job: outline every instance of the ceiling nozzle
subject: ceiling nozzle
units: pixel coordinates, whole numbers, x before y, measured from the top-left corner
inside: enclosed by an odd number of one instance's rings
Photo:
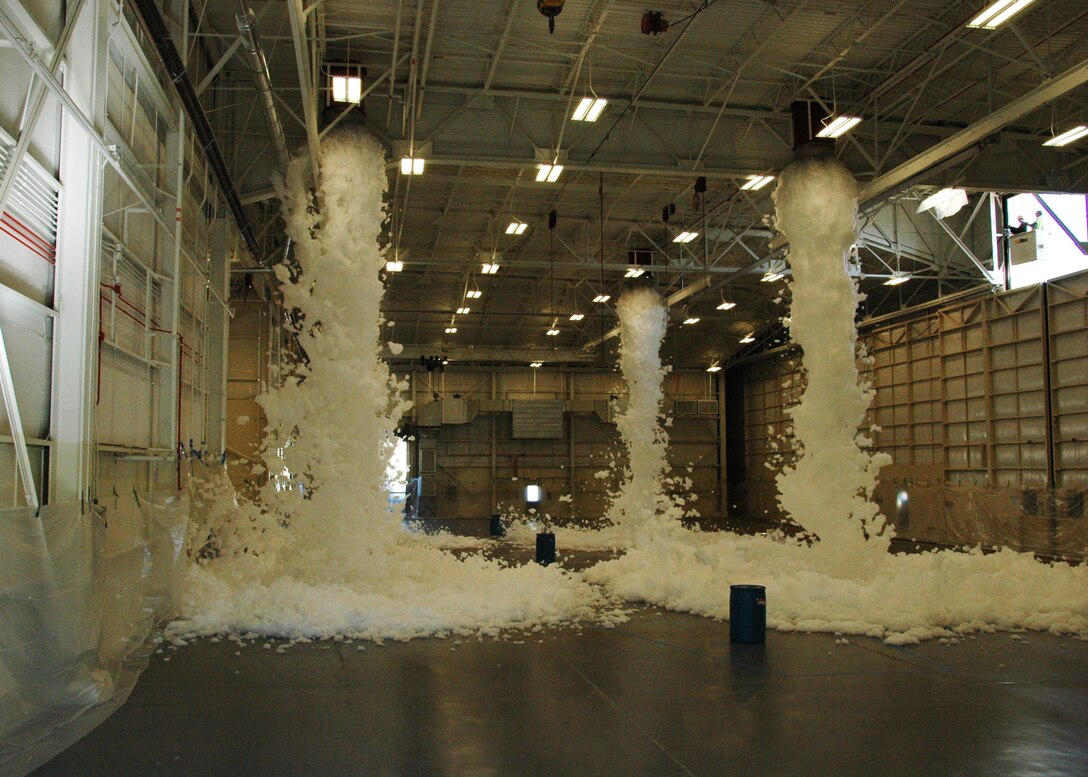
[[[814,101],[794,101],[790,106],[792,122],[794,159],[833,156],[835,151],[835,143],[833,139],[817,137],[818,133],[823,129],[828,115],[821,105]]]

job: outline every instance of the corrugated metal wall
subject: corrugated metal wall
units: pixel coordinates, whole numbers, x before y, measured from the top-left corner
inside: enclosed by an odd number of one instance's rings
[[[881,474],[883,483],[940,483],[1001,489],[1088,489],[1088,274],[1078,274],[1040,286],[960,301],[869,329],[862,338],[872,362],[865,367],[876,393],[868,421],[880,428],[873,437],[876,449],[891,454],[894,463]],[[745,366],[730,376],[744,381],[745,463],[748,514],[776,516],[774,478],[783,463],[778,449],[788,449],[790,437],[785,409],[800,400],[803,378],[797,356],[782,356]]]

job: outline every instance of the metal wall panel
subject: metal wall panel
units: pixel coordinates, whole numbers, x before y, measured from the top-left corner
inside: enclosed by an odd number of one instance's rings
[[[512,411],[512,436],[516,439],[562,439],[564,435],[564,425],[563,420],[564,404],[563,400],[516,400],[511,403]]]
[[[872,361],[868,374],[875,392],[871,415],[876,427],[875,448],[892,456],[896,474],[907,471],[935,473],[946,483],[997,487],[1081,489],[1088,485],[1088,274],[1080,274],[1047,284],[963,301],[871,329],[861,338]],[[774,476],[789,459],[790,432],[785,412],[798,401],[803,378],[795,359],[781,357],[744,367],[745,463],[750,513],[775,512]]]
[[[1082,489],[1088,487],[1088,273],[1051,282],[1048,287],[1049,338],[1053,445],[1055,485],[1059,488]]]

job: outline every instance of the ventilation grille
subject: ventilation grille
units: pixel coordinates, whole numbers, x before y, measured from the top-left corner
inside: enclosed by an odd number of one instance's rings
[[[0,231],[49,263],[55,264],[56,237],[58,205],[58,183],[25,157],[18,169],[0,221]],[[15,145],[14,141],[4,133],[0,132],[0,175],[5,174],[10,164]]]

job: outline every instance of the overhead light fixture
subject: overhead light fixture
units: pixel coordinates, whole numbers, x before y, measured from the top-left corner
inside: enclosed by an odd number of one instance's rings
[[[482,274],[493,275],[497,273],[500,267],[499,263],[484,263],[482,266]]]
[[[645,272],[645,270],[638,268],[631,268],[626,271],[624,278],[638,278],[642,276]]]
[[[956,188],[945,188],[923,199],[917,211],[919,213],[931,210],[937,218],[944,219],[956,214],[969,203],[968,195],[965,190]]]
[[[761,282],[775,282],[784,278],[784,274],[780,272],[769,271],[761,278]]]
[[[715,364],[710,366],[705,370],[709,373],[715,373],[721,371],[722,367],[719,364]]]
[[[546,182],[551,183],[556,182],[564,169],[562,165],[554,164],[539,164],[536,179],[537,182]]]
[[[698,236],[699,232],[683,231],[674,238],[672,242],[685,244],[694,241]]]
[[[458,330],[456,326],[445,327],[445,334],[456,334]]]
[[[701,319],[698,317],[688,317],[683,321],[683,325],[692,325],[698,323]]]
[[[893,275],[884,282],[884,285],[891,286],[896,286],[904,283],[910,280],[913,276],[909,273],[903,273],[896,271]]]
[[[749,175],[747,181],[739,188],[746,191],[757,191],[763,188],[774,180],[776,176],[768,175]]]
[[[582,99],[576,107],[571,118],[575,121],[596,122],[600,116],[607,104],[607,100],[603,98],[597,98],[587,97]]]
[[[604,294],[599,294],[594,297],[593,300],[594,303],[602,304],[608,302],[610,299],[610,295]]]
[[[751,343],[755,341],[754,334],[749,334],[739,340],[740,343],[745,344]]]
[[[357,104],[361,102],[362,96],[362,79],[357,76],[332,76],[332,85],[333,101],[337,102]]]
[[[1068,145],[1087,136],[1088,136],[1088,126],[1081,125],[1051,139],[1043,143],[1044,146],[1053,147],[1060,147]]]
[[[401,272],[404,266],[404,262],[400,260],[391,260],[386,262],[386,271],[392,273]]]
[[[470,313],[470,307],[458,307],[456,313],[458,315],[466,315]]]
[[[479,299],[482,295],[482,291],[478,289],[474,289],[466,291],[465,297],[468,299]]]
[[[538,368],[542,367],[543,362],[532,362],[529,364],[530,368]]]
[[[728,310],[732,309],[736,306],[736,302],[724,301],[717,306],[717,310]]]
[[[828,123],[817,135],[818,138],[830,138],[832,139],[840,137],[858,125],[863,120],[859,117],[843,116],[839,116]]]
[[[1035,0],[998,0],[989,6],[967,24],[969,28],[993,30],[1032,4]]]
[[[551,336],[556,336],[560,334],[560,329],[552,327],[546,331],[546,335]]]
[[[527,230],[527,224],[519,221],[512,221],[507,227],[504,234],[511,235],[521,235]]]
[[[584,314],[579,313],[575,313],[570,316],[570,321],[580,321],[584,319]]]
[[[425,160],[421,158],[404,157],[401,161],[401,173],[407,175],[419,175],[423,174],[425,166]]]

